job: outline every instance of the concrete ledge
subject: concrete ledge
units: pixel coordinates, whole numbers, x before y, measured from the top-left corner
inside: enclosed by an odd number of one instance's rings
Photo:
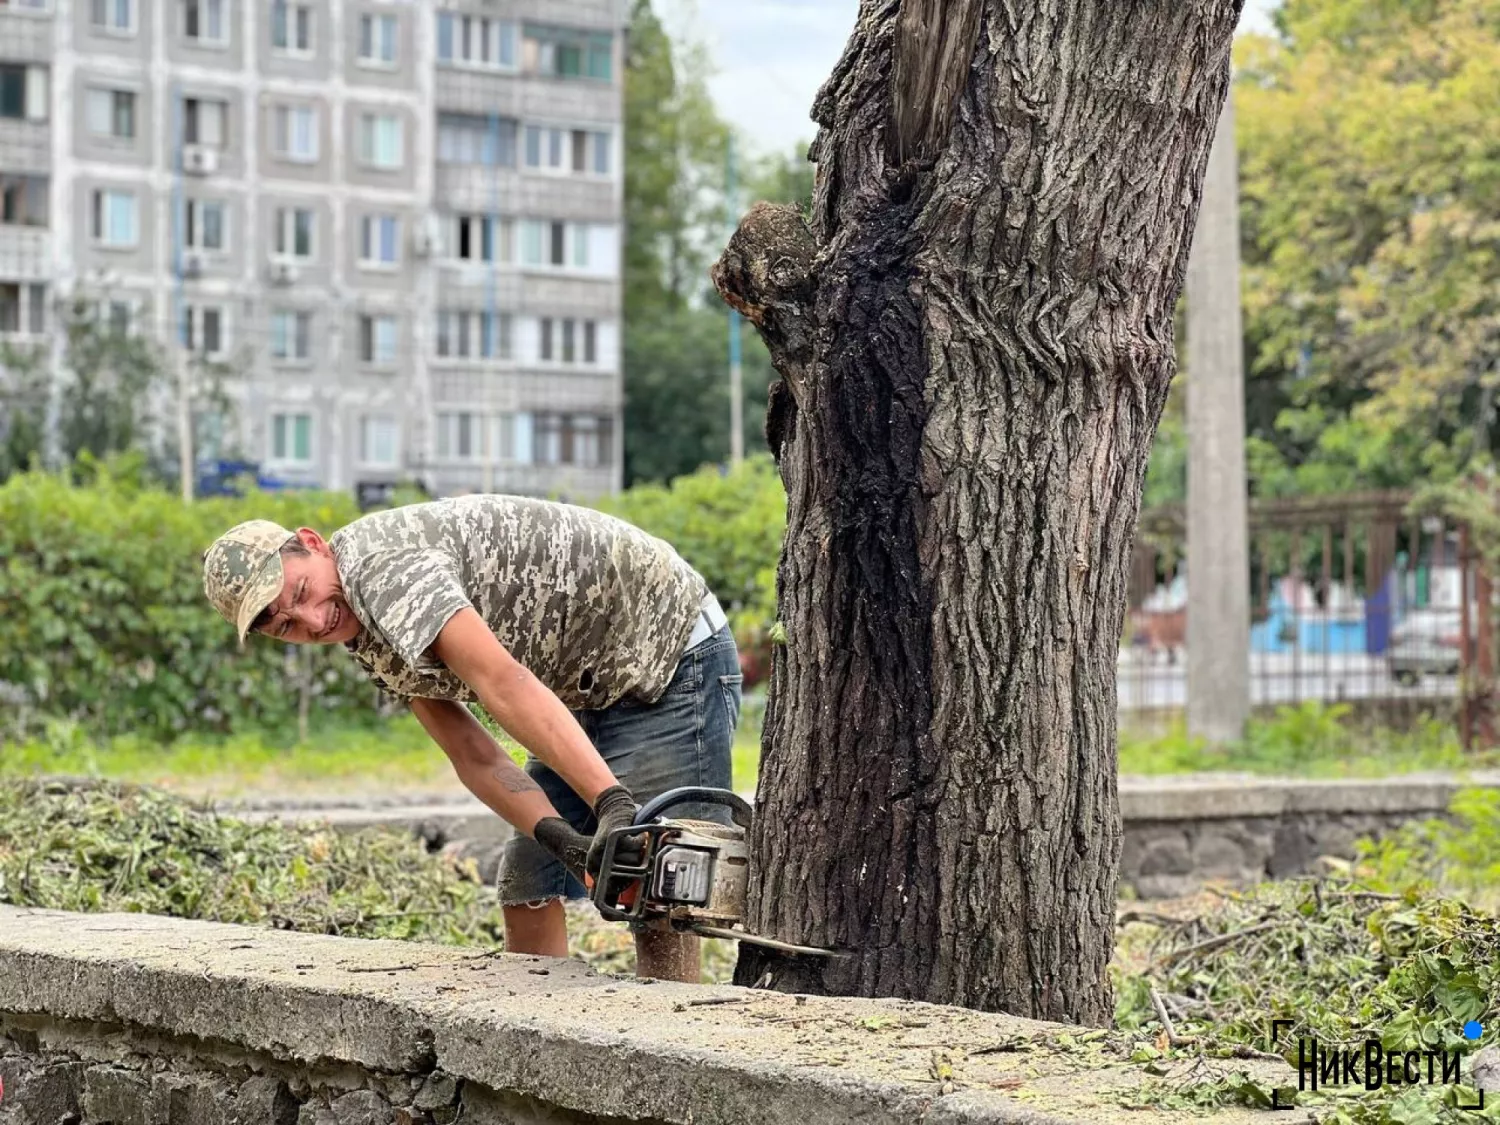
[[[186,1074],[220,1073],[234,1051],[238,1078],[200,1077],[196,1086],[243,1097],[248,1075],[283,1075],[273,1093],[285,1102],[293,1089],[314,1092],[283,1116],[300,1124],[378,1119],[342,1114],[356,1095],[386,1107],[382,1120],[439,1121],[418,1105],[393,1108],[391,1074],[412,1091],[448,1086],[448,1107],[468,1123],[617,1120],[712,1125],[754,1121],[765,1125],[941,1123],[1047,1123],[1116,1120],[1128,1115],[1111,1094],[1141,1081],[1141,1068],[1120,1059],[1129,1046],[1119,1035],[1082,1051],[1057,1049],[1050,1042],[1060,1026],[916,1003],[797,997],[728,987],[706,988],[603,977],[577,962],[481,953],[425,944],[335,938],[137,915],[92,915],[0,908],[0,1061],[7,1095],[0,1122],[25,1121],[23,1063],[55,1083],[77,1071],[114,1096],[147,1098],[174,1051]],[[321,1109],[312,1105],[317,1082],[285,1079],[289,1068],[341,1068],[342,1093]],[[76,1044],[90,1035],[128,1044],[129,1061],[92,1064]],[[1275,1062],[1235,1063],[1265,1081],[1295,1083],[1294,1071]],[[1259,1121],[1250,1109],[1213,1114],[1215,1122]],[[190,1124],[203,1119],[186,1110],[160,1119]],[[1185,1112],[1152,1114],[1165,1121],[1203,1120]],[[182,1077],[172,1105],[190,1105]],[[83,1111],[83,1125],[114,1118]]]
[[[1279,816],[1288,813],[1391,813],[1436,815],[1446,810],[1461,781],[1446,775],[1412,775],[1404,777],[1366,780],[1309,780],[1202,775],[1177,779],[1122,779],[1119,788],[1122,818],[1125,822],[1211,819],[1229,817]],[[1468,784],[1495,785],[1498,780],[1491,775],[1479,775]]]

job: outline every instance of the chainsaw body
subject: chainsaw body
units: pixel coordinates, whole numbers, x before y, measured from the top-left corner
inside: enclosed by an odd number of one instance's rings
[[[633,825],[614,830],[606,840],[600,868],[593,885],[593,902],[605,919],[626,922],[637,928],[651,926],[687,930],[734,927],[743,917],[748,875],[748,851],[746,836],[752,814],[749,804],[728,790],[688,787],[668,791],[640,808]],[[730,809],[734,824],[726,825],[711,821],[669,818],[665,815],[671,808],[689,803],[721,805]]]

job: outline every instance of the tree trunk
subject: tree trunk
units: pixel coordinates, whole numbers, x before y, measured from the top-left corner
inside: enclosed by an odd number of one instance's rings
[[[743,944],[736,979],[791,991],[908,997],[1080,1023],[1107,1024],[1113,1007],[1108,982],[1120,836],[1115,762],[1115,669],[1130,552],[1148,454],[1175,365],[1173,320],[1210,144],[1225,93],[1238,0],[863,0],[855,33],[815,105],[817,184],[810,227],[789,209],[759,205],[747,215],[713,273],[719,291],[760,329],[783,380],[772,388],[766,431],[788,493],[788,526],[777,584],[786,641],[774,658],[763,744],[747,927],[764,935],[837,950],[830,960],[786,956]]]

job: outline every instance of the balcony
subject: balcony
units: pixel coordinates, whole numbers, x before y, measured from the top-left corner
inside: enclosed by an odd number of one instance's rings
[[[0,43],[4,43],[4,55],[7,62],[50,64],[54,53],[54,22],[51,4],[44,9],[17,4],[12,0],[0,0]]]
[[[0,168],[8,172],[24,172],[45,173],[51,171],[51,130],[48,122],[6,117],[0,117]]]
[[[52,238],[49,230],[42,227],[0,224],[0,277],[21,281],[48,281],[53,273]]]

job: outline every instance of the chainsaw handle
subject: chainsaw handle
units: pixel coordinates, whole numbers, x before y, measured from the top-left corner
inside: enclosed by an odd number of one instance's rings
[[[673,806],[685,803],[700,803],[715,804],[728,807],[735,822],[748,831],[752,814],[752,806],[732,790],[697,786],[687,786],[665,791],[638,808],[634,822],[634,826],[646,826],[658,819],[664,811]]]

